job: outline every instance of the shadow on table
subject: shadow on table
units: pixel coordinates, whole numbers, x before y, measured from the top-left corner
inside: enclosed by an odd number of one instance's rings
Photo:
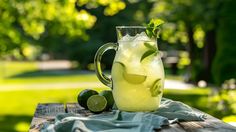
[[[27,115],[2,115],[4,116],[0,116],[0,131],[3,132],[17,132],[21,131],[19,132],[27,131],[29,130],[29,126],[32,119],[32,117]]]

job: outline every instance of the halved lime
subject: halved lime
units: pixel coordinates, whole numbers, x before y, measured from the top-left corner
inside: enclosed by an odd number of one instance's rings
[[[87,105],[89,110],[94,113],[100,113],[105,110],[105,109],[107,105],[107,101],[105,97],[100,95],[92,95],[87,101]]]
[[[159,96],[157,95],[161,94],[161,79],[158,79],[155,81],[154,82],[151,88],[150,87],[151,96],[154,97]]]
[[[108,110],[112,108],[114,104],[114,100],[113,95],[111,90],[104,90],[98,94],[105,97],[107,101],[107,105],[106,110]]]
[[[77,99],[77,100],[80,105],[81,106],[85,108],[86,110],[87,108],[87,102],[88,98],[92,96],[92,95],[96,95],[99,93],[97,91],[90,89],[86,89],[82,91],[81,91],[78,96]]]

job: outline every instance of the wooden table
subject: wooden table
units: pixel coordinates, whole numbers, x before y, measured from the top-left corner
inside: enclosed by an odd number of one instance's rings
[[[85,116],[91,115],[93,113],[91,113],[80,106],[76,103],[69,103],[65,104],[59,103],[48,103],[46,104],[38,104],[33,118],[30,127],[30,132],[38,132],[42,126],[43,121],[44,122],[53,122],[55,117],[58,113],[78,113]],[[211,116],[207,114],[206,113],[207,117],[208,115],[207,120],[203,121],[180,122],[180,123],[173,124],[169,126],[165,127],[160,130],[156,130],[158,131],[165,132],[207,132],[211,131],[218,132],[236,132],[236,127],[234,127],[226,123],[222,122],[222,121]]]

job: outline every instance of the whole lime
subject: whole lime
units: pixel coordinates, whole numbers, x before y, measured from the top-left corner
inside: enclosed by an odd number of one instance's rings
[[[81,106],[85,108],[85,109],[89,108],[87,106],[87,102],[88,98],[92,96],[92,95],[96,95],[99,93],[97,91],[90,89],[84,89],[86,90],[82,90],[79,94],[77,98],[77,100],[80,105]]]
[[[104,90],[98,94],[105,97],[107,101],[107,105],[106,110],[108,110],[112,108],[114,104],[114,100],[113,95],[111,90]]]

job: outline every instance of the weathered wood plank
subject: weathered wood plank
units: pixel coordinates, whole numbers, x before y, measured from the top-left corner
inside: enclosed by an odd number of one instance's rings
[[[66,106],[66,112],[68,113],[72,113],[79,114],[83,116],[88,116],[94,114],[92,113],[88,110],[86,110],[77,103],[67,103]]]
[[[48,103],[46,104],[38,104],[37,108],[36,109],[35,113],[30,126],[30,130],[28,131],[33,132],[38,132],[42,126],[42,123],[46,122],[50,122],[54,121],[55,117],[58,113],[65,113],[65,111],[64,104],[58,103]]]
[[[185,131],[180,125],[176,123],[177,124],[172,124],[169,126],[164,127],[160,130],[156,130],[158,131],[163,132],[185,132]]]
[[[192,132],[201,132],[206,131],[223,132],[236,132],[236,127],[234,127],[214,117],[208,114],[204,113],[205,114],[207,117],[208,118],[204,121],[198,121],[184,122],[180,122],[179,124],[185,131]],[[203,113],[203,112],[200,111],[196,109],[194,109],[195,111],[199,113]]]

